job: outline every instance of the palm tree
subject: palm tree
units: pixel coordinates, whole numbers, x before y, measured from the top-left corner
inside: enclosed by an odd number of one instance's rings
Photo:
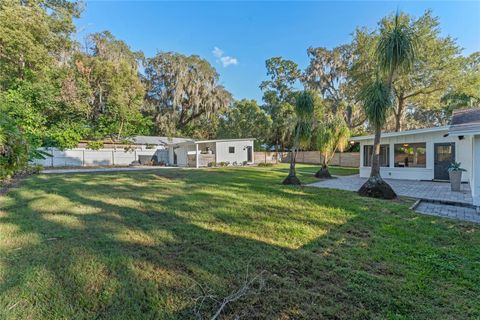
[[[343,151],[343,149],[347,143],[348,139],[350,136],[350,131],[344,119],[340,114],[335,116],[328,116],[323,120],[318,122],[314,135],[316,139],[316,146],[322,156],[322,164],[320,170],[316,172],[315,177],[320,178],[331,178],[331,175],[328,169],[328,164],[337,150]]]
[[[381,29],[380,38],[376,50],[376,55],[378,63],[378,74],[375,80],[364,88],[360,94],[369,123],[374,127],[375,131],[371,170],[370,178],[365,183],[358,191],[359,195],[389,199],[395,199],[396,195],[392,188],[381,178],[380,171],[380,145],[381,131],[385,123],[389,110],[392,105],[392,84],[398,71],[407,72],[413,67],[415,59],[415,42],[412,31],[409,26],[399,20],[401,17],[397,11],[392,25],[387,24]]]
[[[312,133],[312,126],[314,110],[314,100],[312,94],[307,91],[304,91],[298,95],[295,106],[296,122],[294,133],[294,139],[290,157],[290,165],[289,174],[282,183],[286,185],[300,185],[301,183],[296,175],[295,166],[298,149],[309,145]]]

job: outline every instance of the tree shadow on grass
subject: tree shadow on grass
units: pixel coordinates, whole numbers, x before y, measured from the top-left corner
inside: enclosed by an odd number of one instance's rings
[[[443,260],[442,246],[435,247],[435,241],[454,234],[459,237],[454,244],[479,242],[477,229],[467,225],[443,222],[430,229],[427,222],[438,223],[436,219],[405,213],[404,207],[386,202],[357,198],[353,202],[344,201],[349,193],[281,187],[272,183],[278,177],[247,170],[238,175],[213,170],[209,172],[198,171],[154,173],[56,176],[32,178],[8,195],[7,203],[1,207],[0,225],[12,226],[14,238],[26,238],[20,246],[2,250],[2,281],[0,285],[1,316],[24,318],[179,318],[194,318],[194,301],[201,293],[196,283],[206,286],[220,298],[241,286],[248,264],[251,275],[265,270],[265,286],[259,294],[248,295],[225,309],[225,319],[241,315],[251,318],[362,318],[417,315],[424,318],[435,315],[441,310],[444,315],[475,314],[474,303],[452,301],[448,304],[431,289],[441,287],[439,278],[448,279],[447,284],[453,285],[459,276],[478,284],[478,277],[450,270],[442,265],[432,268],[432,263]],[[242,192],[247,196],[265,195],[291,205],[288,210],[272,201],[260,204],[261,198],[245,205],[241,202]],[[315,212],[295,213],[299,202],[326,211],[315,219]],[[472,265],[461,256],[466,253],[460,246],[453,265],[460,270]],[[466,289],[460,296],[478,294],[478,290],[459,283],[457,289]],[[211,300],[201,311],[211,315],[218,306]],[[303,235],[303,227],[323,231],[321,236]],[[282,237],[282,231],[285,236],[303,240],[298,243]],[[461,236],[460,228],[474,230]],[[268,229],[269,223],[277,223],[277,228]],[[335,219],[335,215],[343,212],[342,219]],[[281,234],[261,235],[262,231]],[[425,307],[417,300],[431,303]],[[49,205],[50,198],[57,202]]]

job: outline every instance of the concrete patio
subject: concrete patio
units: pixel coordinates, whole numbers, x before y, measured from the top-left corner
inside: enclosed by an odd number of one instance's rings
[[[395,179],[385,179],[392,187],[399,196],[403,196],[422,199],[451,202],[472,205],[473,203],[469,184],[462,184],[460,192],[451,192],[449,183],[428,181],[403,180]],[[338,176],[333,179],[322,180],[308,185],[312,187],[338,189],[352,191],[357,191],[367,179],[365,178],[360,178],[359,175],[353,175],[351,176]]]

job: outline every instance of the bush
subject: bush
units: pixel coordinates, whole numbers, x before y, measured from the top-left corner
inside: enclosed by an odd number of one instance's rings
[[[225,167],[229,165],[230,164],[227,160],[227,162],[220,162],[216,164],[220,167]]]
[[[10,178],[16,173],[26,168],[28,164],[29,156],[29,145],[23,133],[11,118],[3,114],[0,120],[0,179]]]
[[[43,165],[38,164],[31,166],[32,170],[32,174],[36,174],[41,173],[44,169]]]
[[[104,147],[104,145],[103,141],[89,141],[86,146],[87,149],[96,150],[98,150]]]
[[[258,163],[258,167],[272,167],[273,165],[273,163]]]
[[[216,162],[209,162],[207,166],[210,167],[216,167],[217,166]]]

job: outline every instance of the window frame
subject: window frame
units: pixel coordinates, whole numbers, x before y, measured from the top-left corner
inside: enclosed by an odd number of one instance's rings
[[[228,148],[229,154],[235,154],[235,146],[229,146]]]
[[[390,167],[390,144],[380,144],[380,167],[382,168],[386,168]],[[372,166],[373,156],[372,158],[373,152],[373,144],[367,144],[363,146],[363,167],[370,167]],[[385,165],[385,160],[383,163],[382,161],[382,148],[387,150],[386,153],[386,163]],[[366,150],[371,149],[370,153]],[[367,161],[367,157],[369,157],[369,161]]]
[[[427,168],[427,142],[414,142],[410,143],[406,142],[404,143],[398,143],[394,144],[394,149],[393,147],[394,155],[394,168],[418,168],[423,169]],[[408,159],[406,166],[405,163],[402,167],[397,160],[397,150],[403,148],[409,147],[413,147],[413,154],[407,153],[403,153],[403,155],[406,155],[406,159]],[[424,149],[424,163],[419,165],[418,165],[418,149],[420,148]],[[414,158],[410,161],[410,156]],[[414,164],[416,160],[417,164]],[[400,157],[402,154],[399,154]],[[396,147],[400,147],[399,149]]]

